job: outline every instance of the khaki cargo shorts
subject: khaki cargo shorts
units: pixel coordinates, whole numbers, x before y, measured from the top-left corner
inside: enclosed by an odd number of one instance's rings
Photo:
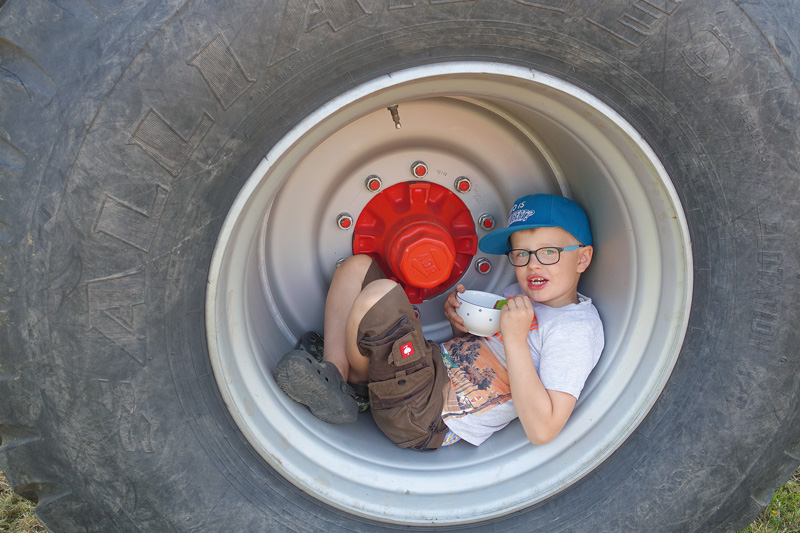
[[[449,385],[449,379],[441,357],[439,346],[423,337],[422,328],[402,287],[397,286],[388,293],[369,310],[360,323],[358,334],[358,346],[362,355],[369,357],[369,389],[370,409],[374,419],[381,431],[399,447],[425,451],[440,448],[448,429],[441,418],[444,388]],[[377,264],[373,263],[364,280],[364,287],[371,282],[384,277]]]

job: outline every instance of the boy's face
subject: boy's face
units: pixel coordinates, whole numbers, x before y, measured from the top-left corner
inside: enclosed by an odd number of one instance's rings
[[[528,266],[514,268],[517,280],[524,293],[534,301],[552,307],[562,307],[572,303],[578,303],[577,294],[577,287],[580,276],[590,264],[594,248],[589,246],[561,252],[559,262],[551,265],[542,265],[532,253]],[[510,237],[512,249],[536,250],[543,247],[558,247],[562,248],[580,244],[570,233],[560,228],[537,228],[515,232]]]

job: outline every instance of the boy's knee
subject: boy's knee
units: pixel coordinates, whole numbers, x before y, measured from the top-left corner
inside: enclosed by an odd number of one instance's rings
[[[383,297],[399,285],[395,282],[384,278],[372,282],[362,289],[354,301],[347,319],[347,325],[348,335],[354,343],[363,320]]]
[[[370,282],[367,286],[363,288],[361,292],[356,299],[355,305],[357,305],[365,312],[376,304],[387,294],[396,287],[399,285],[396,282],[388,279],[381,279]]]
[[[348,275],[356,275],[360,274],[362,277],[366,274],[373,262],[373,260],[370,256],[363,254],[358,254],[348,258],[336,269],[336,273],[345,273]]]

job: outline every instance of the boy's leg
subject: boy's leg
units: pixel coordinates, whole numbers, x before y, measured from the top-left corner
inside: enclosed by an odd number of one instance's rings
[[[368,256],[355,256],[341,265],[335,274],[326,302],[325,345],[323,362],[318,362],[311,354],[299,349],[293,350],[284,355],[276,367],[275,378],[278,385],[290,398],[308,407],[314,415],[326,422],[338,424],[356,422],[359,408],[354,392],[347,382],[348,376],[352,374],[347,358],[345,343],[346,320],[364,284],[375,278],[383,277],[382,273]]]
[[[346,260],[336,271],[327,295],[324,320],[324,361],[328,361],[336,366],[346,382],[359,383],[366,383],[365,378],[362,382],[359,376],[351,376],[351,368],[348,359],[346,330],[348,318],[355,302],[365,285],[371,281],[380,277],[385,277],[376,264],[368,255],[356,255]]]
[[[389,279],[380,279],[370,283],[362,290],[354,301],[346,321],[345,333],[346,345],[346,355],[350,370],[349,382],[354,384],[365,385],[369,383],[369,365],[370,359],[362,354],[359,349],[358,342],[359,327],[365,315],[386,295],[399,284]]]

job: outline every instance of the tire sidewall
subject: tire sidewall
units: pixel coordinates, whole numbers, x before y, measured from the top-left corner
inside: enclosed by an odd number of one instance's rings
[[[277,475],[249,446],[230,417],[215,385],[206,347],[204,304],[209,262],[226,213],[248,176],[271,147],[314,109],[359,84],[402,68],[465,58],[509,63],[556,75],[600,97],[634,125],[660,157],[682,201],[691,233],[695,268],[693,304],[686,339],[669,382],[649,416],[617,452],[591,475],[554,498],[497,521],[509,529],[640,529],[652,523],[683,530],[725,525],[717,509],[723,500],[742,500],[728,489],[764,454],[777,454],[800,436],[785,429],[788,411],[770,420],[764,417],[778,399],[797,411],[797,359],[789,356],[793,334],[784,327],[796,314],[798,258],[786,236],[798,234],[797,140],[792,122],[799,99],[781,64],[755,30],[735,34],[724,29],[750,24],[739,9],[684,3],[651,12],[649,35],[623,32],[615,22],[632,8],[625,2],[549,2],[546,10],[527,2],[419,4],[406,8],[345,1],[331,3],[350,8],[342,17],[287,37],[285,5],[264,5],[226,17],[221,7],[187,4],[142,49],[107,96],[72,163],[52,162],[70,171],[65,188],[36,252],[44,255],[47,274],[36,279],[45,301],[33,303],[52,319],[37,323],[50,361],[37,372],[50,414],[46,437],[74,468],[74,492],[94,509],[86,520],[122,524],[120,516],[137,524],[186,528],[199,522],[289,528],[299,521],[323,529],[373,530],[381,524],[348,516],[316,501]],[[197,58],[213,52],[241,72],[240,89],[211,88]],[[192,149],[158,159],[159,147],[143,143],[158,128],[179,135]],[[721,55],[699,61],[709,42]],[[130,220],[142,221],[139,235],[124,226]],[[298,50],[282,59],[276,49]],[[212,519],[207,509],[223,509]]]

